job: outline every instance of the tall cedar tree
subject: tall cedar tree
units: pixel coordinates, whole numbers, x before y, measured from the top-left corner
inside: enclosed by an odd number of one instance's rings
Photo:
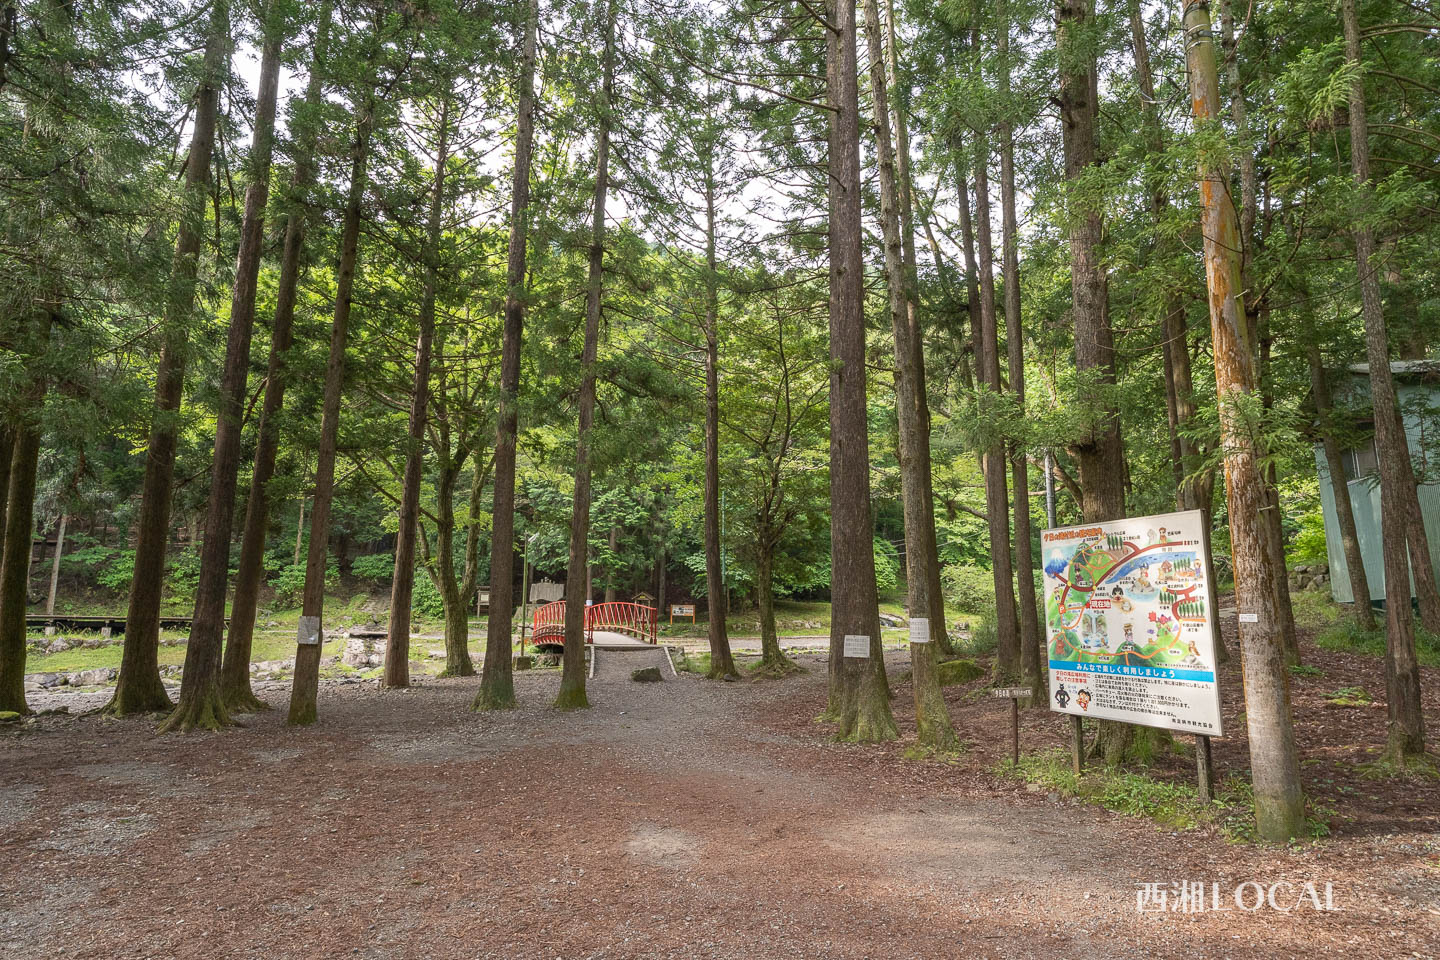
[[[929,440],[920,436],[918,410],[927,403],[909,360],[913,355],[912,332],[907,314],[907,290],[886,75],[877,0],[866,0],[863,5],[869,58],[881,202],[881,219],[888,304],[896,359],[895,380],[903,511],[907,562],[907,604],[910,615],[930,626],[929,584],[923,527],[926,521],[923,500],[931,495],[917,467],[916,447]],[[918,742],[939,750],[951,751],[958,743],[939,682],[934,642],[927,636],[910,644]]]
[[[579,398],[575,475],[567,573],[567,601],[565,613],[565,638],[561,686],[554,705],[562,709],[589,708],[585,685],[585,606],[580,600],[578,585],[589,581],[588,547],[591,491],[590,443],[596,400],[596,370],[602,302],[606,202],[609,172],[609,156],[616,52],[614,35],[618,10],[616,0],[608,0],[603,27],[603,77],[599,100],[596,139],[596,169],[592,199],[593,215],[588,261],[585,328],[581,362],[582,377]]]
[[[263,42],[243,216],[232,291],[229,329],[220,386],[211,474],[193,622],[187,646],[179,704],[175,715],[166,724],[172,728],[214,727],[224,723],[228,716],[221,684],[226,595],[247,382],[266,207],[269,192],[281,54],[287,27],[282,0],[270,0],[263,14]]]
[[[270,335],[270,348],[250,484],[221,675],[221,692],[230,713],[263,709],[267,706],[255,696],[250,685],[250,658],[270,515],[270,482],[274,476],[279,444],[279,424],[288,379],[287,360],[293,340],[294,317],[309,218],[305,204],[316,177],[315,153],[318,129],[314,114],[320,106],[323,64],[328,50],[333,3],[325,0],[318,12],[312,50],[312,60],[302,108],[297,115],[294,168],[290,184],[284,192],[285,227]],[[305,509],[302,499],[297,529],[296,560],[297,565]]]
[[[406,460],[403,474],[387,639],[382,682],[385,687],[400,688],[409,687],[410,624],[415,568],[416,541],[420,519],[420,495],[425,466],[425,435],[435,321],[441,234],[445,195],[445,169],[448,158],[451,89],[448,81],[442,81],[439,98],[436,152],[427,225],[422,257],[425,277],[419,311],[417,345],[406,440]]]
[[[1407,501],[1416,497],[1416,484],[1390,366],[1387,328],[1375,258],[1376,243],[1365,211],[1355,218],[1354,239],[1364,322],[1377,455],[1381,481],[1381,516],[1390,534],[1382,537],[1387,615],[1385,670],[1389,727],[1387,750],[1391,757],[1399,760],[1424,754],[1425,737],[1413,617],[1411,613],[1411,567],[1407,560],[1418,552],[1407,547],[1414,537],[1424,538],[1423,525],[1409,521],[1420,511],[1410,509]],[[1358,198],[1363,205],[1372,202],[1374,185],[1371,179],[1365,93],[1359,71],[1362,66],[1361,34],[1354,0],[1341,0],[1340,7],[1347,59],[1356,72],[1348,100],[1352,172]],[[1415,581],[1434,575],[1416,566]],[[1409,538],[1399,533],[1405,527],[1418,528]],[[1422,552],[1428,559],[1428,547],[1422,543]]]
[[[864,293],[857,45],[855,6],[833,0],[827,4],[827,91],[829,114],[829,315],[831,358],[831,459],[832,621],[830,643],[830,716],[839,721],[840,738],[864,742],[894,739],[898,734],[890,707],[881,640],[873,547],[873,528],[870,500],[865,351]],[[846,636],[868,637],[868,657],[844,657]]]
[[[225,0],[214,0],[208,25],[203,58],[195,96],[194,121],[185,170],[184,200],[161,327],[162,343],[156,374],[155,399],[146,457],[122,660],[116,689],[105,710],[118,716],[167,709],[172,706],[158,673],[159,614],[170,525],[171,496],[179,428],[179,414],[198,277],[199,254],[204,232],[220,92],[225,81],[231,50],[229,6]],[[201,712],[180,714],[181,726],[216,722],[224,717],[223,706],[216,712],[193,695],[194,685],[187,707]]]
[[[520,362],[526,306],[525,289],[530,197],[530,170],[533,151],[535,100],[534,81],[539,10],[539,0],[528,0],[523,32],[509,230],[506,293],[501,353],[501,381],[497,408],[490,569],[491,597],[481,687],[471,707],[476,710],[514,707],[515,701],[511,657],[511,635],[513,612],[515,492]]]
[[[1289,673],[1271,585],[1270,556],[1260,513],[1267,500],[1259,450],[1248,421],[1257,399],[1253,353],[1248,342],[1239,256],[1239,232],[1226,168],[1213,161],[1199,170],[1205,260],[1227,487],[1238,609],[1257,615],[1257,622],[1240,625],[1247,725],[1258,835],[1265,840],[1283,841],[1298,835],[1304,824],[1304,805],[1289,693]],[[1208,7],[1204,0],[1182,0],[1192,106],[1197,126],[1220,123],[1220,92]]]
[[[323,610],[341,395],[344,379],[346,345],[358,259],[358,246],[378,95],[373,83],[357,104],[354,137],[351,146],[351,172],[336,269],[336,291],[323,393],[320,436],[317,454],[314,494],[294,672],[287,722],[292,725],[309,725],[317,719],[319,669],[324,639]]]

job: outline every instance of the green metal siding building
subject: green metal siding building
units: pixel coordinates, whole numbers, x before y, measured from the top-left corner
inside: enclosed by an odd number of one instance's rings
[[[1416,464],[1420,505],[1435,569],[1440,572],[1440,360],[1394,361],[1392,368],[1412,459]],[[1343,453],[1346,471],[1342,486],[1350,498],[1354,512],[1358,538],[1373,601],[1383,601],[1386,592],[1381,547],[1382,526],[1381,499],[1373,438]],[[1335,507],[1335,492],[1322,446],[1317,443],[1314,449],[1318,469],[1320,495],[1323,508],[1332,597],[1338,602],[1354,603]],[[1369,409],[1368,365],[1350,366],[1348,379],[1332,384],[1337,409],[1360,408]]]

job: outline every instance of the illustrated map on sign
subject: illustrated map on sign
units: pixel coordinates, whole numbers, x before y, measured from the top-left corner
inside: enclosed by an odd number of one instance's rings
[[[1086,664],[1150,668],[1178,668],[1166,674],[1213,681],[1214,668],[1203,561],[1203,544],[1197,533],[1162,523],[1115,532],[1114,525],[1066,530],[1074,538],[1044,544],[1044,563],[1048,651],[1052,666],[1083,669]]]

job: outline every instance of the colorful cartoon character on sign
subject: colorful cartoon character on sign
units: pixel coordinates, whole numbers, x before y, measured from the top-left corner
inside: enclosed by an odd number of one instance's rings
[[[1076,695],[1077,704],[1084,710],[1088,711],[1088,707],[1091,701],[1091,695],[1089,691],[1085,689],[1081,689]]]
[[[1071,694],[1066,689],[1063,683],[1060,683],[1054,697],[1062,710],[1066,709],[1071,698]]]

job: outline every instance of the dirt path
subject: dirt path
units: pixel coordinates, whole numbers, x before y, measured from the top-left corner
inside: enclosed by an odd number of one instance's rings
[[[1440,955],[1436,850],[1422,833],[1361,838],[1292,850],[1259,850],[1198,833],[1176,838],[1151,824],[995,783],[978,761],[952,765],[904,760],[896,748],[857,748],[828,743],[824,727],[809,722],[823,704],[824,665],[815,658],[808,674],[780,682],[721,684],[686,676],[644,685],[607,670],[591,685],[592,711],[558,715],[546,706],[559,682],[554,671],[517,674],[522,709],[495,716],[467,713],[474,680],[428,681],[407,692],[328,683],[322,691],[322,724],[310,730],[289,730],[276,710],[224,734],[157,737],[151,721],[50,717],[0,739],[0,953],[17,957],[685,957],[1138,957],[1305,956],[1340,949],[1358,955]],[[1226,900],[1239,881],[1331,882],[1338,912],[1143,914],[1136,910],[1137,883],[1219,882]]]

